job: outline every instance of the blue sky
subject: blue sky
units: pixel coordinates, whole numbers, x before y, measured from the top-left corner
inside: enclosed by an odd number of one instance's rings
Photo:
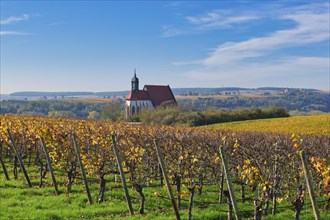
[[[172,87],[244,87],[251,88],[271,86],[278,87],[311,88],[329,90],[329,25],[329,0],[293,0],[235,1],[212,1],[1,1],[1,93],[5,94],[17,91],[110,91],[129,90],[135,67],[140,81],[140,88],[145,84],[168,84]]]

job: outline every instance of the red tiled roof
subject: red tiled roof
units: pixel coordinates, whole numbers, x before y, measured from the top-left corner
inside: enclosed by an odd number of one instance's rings
[[[126,96],[126,100],[151,100],[151,99],[147,91],[143,90],[139,90],[137,91],[131,91],[127,97]]]
[[[145,85],[143,89],[143,90],[147,91],[152,102],[155,107],[160,105],[162,103],[166,102],[170,102],[176,104],[178,104],[177,103],[169,85],[166,86],[162,85]]]

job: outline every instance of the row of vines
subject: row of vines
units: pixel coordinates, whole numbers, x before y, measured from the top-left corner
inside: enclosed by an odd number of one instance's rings
[[[19,166],[13,150],[12,143],[8,134],[9,129],[21,156],[25,157],[24,162],[39,161],[42,170],[47,173],[47,165],[43,160],[43,156],[40,139],[43,138],[53,165],[55,169],[63,171],[67,178],[67,192],[69,193],[75,177],[80,174],[78,160],[72,139],[72,133],[76,135],[80,150],[81,159],[88,177],[98,179],[100,183],[98,202],[103,202],[107,175],[119,173],[117,161],[113,149],[113,137],[117,144],[123,167],[131,185],[139,195],[141,200],[139,213],[143,215],[145,197],[142,190],[154,181],[163,181],[162,172],[155,148],[154,140],[157,140],[162,152],[171,184],[176,193],[176,202],[180,210],[182,196],[186,193],[190,196],[189,216],[191,219],[191,210],[195,193],[202,195],[204,184],[214,184],[218,186],[219,192],[219,202],[225,197],[230,200],[228,192],[223,185],[223,169],[219,149],[221,145],[226,153],[232,179],[235,185],[240,187],[239,197],[241,202],[251,202],[256,220],[269,213],[275,214],[277,204],[284,200],[289,201],[296,212],[295,216],[297,220],[304,204],[306,191],[306,185],[298,152],[303,149],[306,154],[317,195],[323,201],[322,209],[329,210],[330,198],[330,138],[326,136],[291,135],[248,132],[238,132],[197,128],[175,127],[143,125],[69,119],[57,119],[42,117],[35,117],[8,115],[1,115],[0,136],[1,150],[1,157],[9,160],[13,157],[14,170]],[[253,200],[247,200],[245,193],[247,189],[258,192]],[[228,202],[229,218],[231,218],[231,204]],[[187,187],[188,191],[181,190],[183,184]],[[45,175],[40,172],[40,178]]]

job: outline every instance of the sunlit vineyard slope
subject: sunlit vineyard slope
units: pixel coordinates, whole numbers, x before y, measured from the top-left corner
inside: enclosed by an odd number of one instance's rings
[[[323,115],[305,116],[300,116],[285,118],[266,119],[235,122],[214,124],[206,127],[220,129],[225,129],[239,131],[250,131],[267,132],[280,133],[293,134],[291,133],[314,135],[330,135],[330,114],[321,114]]]

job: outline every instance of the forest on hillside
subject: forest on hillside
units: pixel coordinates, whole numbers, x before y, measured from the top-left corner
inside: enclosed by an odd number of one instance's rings
[[[279,93],[274,95],[267,92],[263,93],[258,96],[245,96],[237,94],[227,96],[226,98],[213,98],[209,96],[204,98],[205,97],[199,97],[192,99],[188,96],[179,100],[178,101],[181,106],[191,106],[195,109],[199,110],[203,110],[207,109],[211,107],[231,109],[251,107],[261,107],[274,106],[286,108],[289,111],[309,112],[314,111],[326,112],[330,112],[330,94],[325,92],[321,92],[316,90],[307,90],[296,89],[288,91],[287,93]]]

